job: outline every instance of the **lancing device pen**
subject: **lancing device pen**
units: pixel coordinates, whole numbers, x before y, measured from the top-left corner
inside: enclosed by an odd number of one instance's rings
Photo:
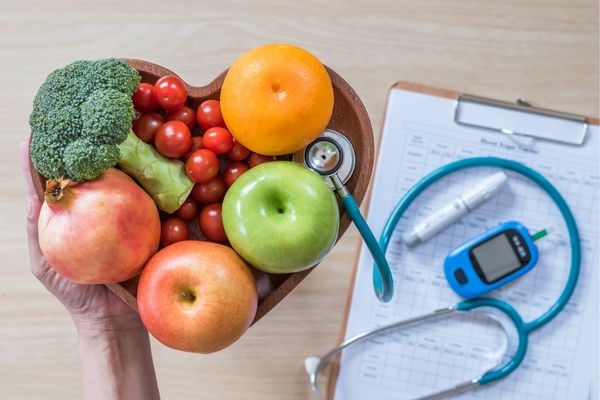
[[[402,238],[407,245],[412,246],[424,242],[465,215],[500,191],[507,181],[507,177],[504,172],[500,171],[482,180],[479,184],[469,191],[458,197],[417,224],[414,227],[411,231],[405,233]]]

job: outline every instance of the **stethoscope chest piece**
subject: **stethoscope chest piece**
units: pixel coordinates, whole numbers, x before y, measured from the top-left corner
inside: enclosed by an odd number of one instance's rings
[[[337,174],[341,182],[345,184],[353,174],[355,166],[355,154],[351,142],[343,135],[335,130],[325,129],[322,134],[304,149],[293,154],[293,160],[303,164],[313,170],[324,176],[328,176]],[[325,179],[326,182],[332,190],[336,190],[330,179]]]

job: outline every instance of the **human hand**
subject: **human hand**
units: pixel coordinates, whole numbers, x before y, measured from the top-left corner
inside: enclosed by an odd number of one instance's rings
[[[103,285],[86,285],[73,282],[57,274],[53,268],[48,264],[41,251],[38,240],[38,221],[41,205],[32,182],[29,157],[29,138],[20,144],[20,157],[27,189],[27,231],[32,272],[41,283],[64,305],[71,315],[78,329],[98,331],[111,330],[111,331],[142,327],[139,315],[125,303]]]

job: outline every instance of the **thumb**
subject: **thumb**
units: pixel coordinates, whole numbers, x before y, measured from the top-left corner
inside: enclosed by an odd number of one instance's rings
[[[21,142],[19,149],[20,158],[26,184],[27,192],[27,230],[32,271],[37,277],[41,276],[48,267],[46,263],[39,245],[38,238],[38,221],[41,207],[41,203],[38,197],[33,184],[31,174],[29,152],[29,138]]]
[[[19,156],[25,180],[27,192],[28,196],[37,196],[37,195],[32,179],[29,151],[30,134],[27,139],[23,140],[20,144],[19,149]]]
[[[27,195],[27,232],[30,239],[34,238],[37,242],[38,227],[38,223],[41,207],[41,203],[37,197],[37,195]]]
[[[29,153],[29,138],[20,143],[19,150],[19,154],[26,185],[27,193],[27,229],[30,241],[33,237],[37,242],[37,223],[40,211],[41,205],[32,181],[31,172]]]
[[[34,275],[39,279],[45,276],[50,267],[46,261],[39,244],[38,233],[38,223],[41,206],[40,202],[36,196],[28,196],[27,211],[27,232],[31,265],[31,269]]]

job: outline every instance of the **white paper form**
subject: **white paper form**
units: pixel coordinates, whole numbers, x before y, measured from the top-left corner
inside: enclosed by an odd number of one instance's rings
[[[593,343],[598,340],[592,328],[597,325],[593,295],[598,292],[599,192],[599,174],[600,134],[597,126],[591,126],[586,145],[579,147],[544,141],[535,141],[532,147],[521,147],[508,135],[456,125],[453,120],[454,100],[394,88],[390,94],[368,218],[369,224],[378,237],[394,205],[417,180],[440,166],[457,159],[479,156],[496,156],[519,161],[542,173],[557,187],[574,212],[582,240],[583,264],[577,288],[567,307],[553,321],[530,335],[528,354],[519,369],[503,380],[454,396],[461,399],[510,399],[588,399],[592,377],[590,372],[598,362]],[[456,173],[433,185],[410,207],[395,231],[387,253],[396,284],[394,297],[390,303],[382,304],[375,297],[372,286],[372,258],[364,245],[361,251],[345,338],[378,326],[454,304],[460,300],[449,287],[443,273],[443,260],[450,250],[471,237],[502,222],[517,219],[533,232],[552,225],[556,230],[538,242],[540,258],[536,267],[518,280],[494,292],[493,296],[509,301],[527,322],[544,312],[556,299],[564,287],[570,263],[570,251],[565,223],[553,203],[543,191],[525,178],[508,171],[509,184],[496,196],[427,242],[411,249],[400,242],[401,234],[415,223],[495,171],[491,168],[478,168]],[[503,336],[489,320],[473,319],[466,314],[395,332],[344,351],[336,387],[335,400],[407,399],[430,393],[477,376],[496,363]]]

